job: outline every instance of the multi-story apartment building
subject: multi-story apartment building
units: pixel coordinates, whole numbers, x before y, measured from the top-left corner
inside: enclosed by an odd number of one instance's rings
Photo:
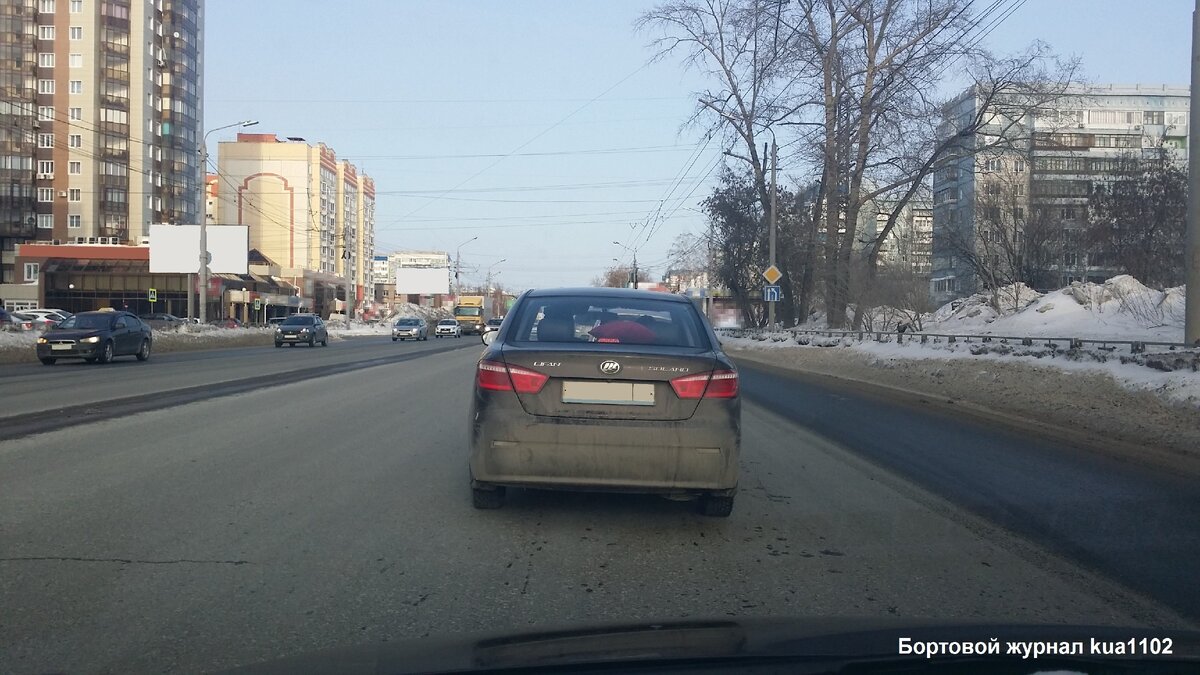
[[[901,210],[896,223],[881,246],[879,252],[879,264],[893,269],[904,268],[919,276],[927,278],[932,269],[933,214],[932,205],[926,201],[915,201],[905,205]],[[884,229],[894,205],[881,201],[877,206],[875,229],[861,239],[871,241]]]
[[[1186,162],[1190,95],[1188,87],[1133,85],[1094,85],[1068,92],[1051,111],[1015,120],[1016,140],[1001,151],[967,152],[948,157],[937,166],[933,179],[934,204],[933,267],[931,293],[935,302],[944,302],[976,291],[980,284],[976,267],[966,261],[971,256],[1003,267],[1005,256],[1043,290],[1080,280],[1101,281],[1117,271],[1104,265],[1103,252],[1089,251],[1084,238],[1089,195],[1118,179],[1118,158],[1159,152],[1160,145],[1180,162]],[[962,128],[955,121],[974,118],[980,104],[974,92],[967,91],[946,106],[947,132]],[[991,124],[963,142],[969,148],[985,143],[974,136],[997,132]]]
[[[0,115],[0,245],[8,262],[17,241],[124,242],[145,237],[152,222],[191,223],[200,218],[200,168],[197,148],[202,132],[203,0],[4,0],[0,6]],[[13,281],[12,270],[5,264],[0,282]]]
[[[338,160],[333,150],[323,144],[312,145],[302,140],[281,141],[273,134],[237,134],[237,140],[218,144],[218,171],[210,194],[215,193],[217,208],[213,225],[236,224],[249,226],[250,246],[281,266],[285,277],[304,278],[304,295],[315,300],[314,306],[327,313],[335,293],[344,301],[341,291],[349,278],[357,301],[373,294],[372,265],[374,238],[374,181],[361,173],[350,163]]]

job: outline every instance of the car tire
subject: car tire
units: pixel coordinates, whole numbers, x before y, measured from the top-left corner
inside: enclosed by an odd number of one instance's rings
[[[96,361],[96,357],[85,357],[84,360],[87,363],[95,363]]]
[[[39,359],[42,364],[49,366],[55,364],[57,359],[49,357],[40,357]]]
[[[275,348],[280,348],[282,345],[283,344],[279,342],[275,342],[274,345]]]
[[[151,351],[151,344],[149,340],[143,340],[139,349],[136,355],[137,360],[143,362],[147,361],[150,357]]]
[[[473,507],[477,509],[498,509],[504,504],[505,490],[503,487],[498,487],[487,489],[472,487],[472,493]]]
[[[321,343],[323,348],[328,347],[328,339],[326,338],[321,341]]]
[[[316,343],[315,336],[309,338],[308,345],[311,349],[312,348],[316,346]]]
[[[103,364],[110,363],[114,357],[114,346],[112,341],[106,341],[103,346],[101,353],[97,358],[97,362]]]
[[[395,337],[393,337],[392,340],[394,342],[395,342],[399,339]]]
[[[703,515],[713,517],[727,517],[731,515],[734,503],[734,496],[704,495],[700,501],[700,507]]]

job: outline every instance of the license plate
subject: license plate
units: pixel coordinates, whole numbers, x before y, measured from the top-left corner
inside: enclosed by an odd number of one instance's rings
[[[563,381],[562,402],[569,403],[611,405],[630,405],[651,406],[655,405],[654,384],[648,383],[581,381]]]
[[[298,339],[299,336],[295,335],[285,335],[284,334],[283,339],[288,340],[293,340]]]
[[[51,344],[51,350],[56,351],[64,351],[72,349],[72,345],[68,344]]]

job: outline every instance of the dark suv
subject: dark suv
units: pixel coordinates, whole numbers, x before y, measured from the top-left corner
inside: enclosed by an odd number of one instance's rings
[[[150,326],[131,313],[120,311],[95,311],[76,314],[52,327],[42,336],[38,338],[36,347],[38,359],[45,365],[52,365],[60,358],[81,358],[88,362],[108,363],[116,356],[133,355],[140,361],[145,361],[150,357],[152,345],[152,332]]]

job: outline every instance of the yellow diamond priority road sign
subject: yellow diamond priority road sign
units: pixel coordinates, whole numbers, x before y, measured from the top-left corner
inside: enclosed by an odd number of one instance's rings
[[[762,272],[762,276],[766,279],[769,284],[775,284],[782,277],[782,273],[780,271],[775,265],[772,265]]]

